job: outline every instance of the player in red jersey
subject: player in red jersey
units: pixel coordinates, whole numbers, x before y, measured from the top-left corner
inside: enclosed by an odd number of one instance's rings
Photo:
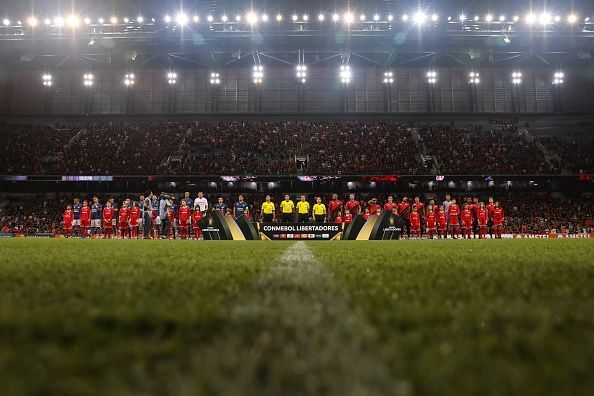
[[[398,212],[400,216],[405,222],[406,224],[406,228],[407,236],[410,237],[410,226],[411,228],[410,219],[410,205],[407,197],[403,197],[402,201],[398,204]]]
[[[449,232],[453,239],[456,239],[460,232],[459,220],[460,210],[459,206],[456,203],[456,199],[452,198],[450,206],[448,208]]]
[[[378,208],[382,209],[381,208],[379,204],[378,206],[378,202],[377,198],[372,198],[372,199],[368,201],[367,208],[370,210],[368,211],[372,214],[374,214],[376,213]]]
[[[461,213],[462,227],[462,237],[467,239],[471,238],[473,218],[472,211],[471,211],[468,203],[464,203],[463,209]]]
[[[124,239],[127,235],[129,238],[130,225],[129,220],[130,222],[130,210],[128,207],[126,202],[123,202],[120,210],[118,215],[119,219],[120,238]]]
[[[479,239],[485,239],[486,237],[488,221],[488,213],[483,202],[480,202],[478,207],[477,214],[477,218],[479,230]]]
[[[201,238],[201,231],[199,226],[198,223],[203,218],[203,214],[200,210],[199,206],[195,206],[194,210],[192,214],[192,224],[194,232],[194,236],[196,240]]]
[[[477,238],[479,236],[479,232],[478,217],[479,201],[477,197],[473,198],[472,203],[470,203],[469,208],[471,210],[473,217],[473,238]]]
[[[342,211],[343,201],[339,199],[337,194],[332,194],[332,199],[329,201],[328,206],[328,221],[333,221],[340,211],[341,213]]]
[[[488,231],[490,235],[491,238],[493,238],[493,212],[495,207],[493,197],[489,197],[488,199],[488,203],[486,206],[487,213],[488,215]]]
[[[364,219],[367,220],[371,217],[371,213],[369,209],[370,208],[366,208],[364,213],[363,216]]]
[[[412,211],[409,216],[411,237],[415,237],[420,238],[421,234],[419,233],[421,232],[420,225],[420,215],[417,211],[416,207],[413,207]]]
[[[113,230],[112,223],[115,212],[111,205],[111,201],[107,201],[103,210],[102,214],[102,218],[104,234],[103,238],[111,239]]]
[[[80,212],[80,227],[82,231],[82,237],[86,237],[88,236],[88,232],[90,225],[91,209],[88,204],[88,200],[84,200]]]
[[[63,214],[63,233],[65,238],[67,238],[72,237],[73,233],[73,229],[74,213],[71,205],[67,205],[67,207]]]
[[[180,235],[182,239],[188,239],[189,223],[191,213],[190,209],[187,205],[186,201],[182,200],[178,215]]]
[[[352,220],[353,216],[352,215],[348,209],[345,209],[345,214],[343,220],[345,224],[349,224]]]
[[[438,237],[442,237],[447,240],[447,215],[445,211],[445,207],[442,205],[442,206],[438,207],[437,217],[438,229]]]
[[[392,212],[393,208],[398,206],[397,205],[393,200],[393,198],[392,196],[388,196],[387,201],[384,205],[383,207],[385,211],[386,210]]]
[[[432,204],[429,204],[425,218],[426,218],[426,227],[429,239],[433,239],[436,229],[436,223],[437,217]]]
[[[422,236],[425,226],[425,207],[424,203],[421,202],[419,197],[415,197],[415,199],[411,207],[416,207],[420,217],[421,229],[421,234]]]
[[[139,220],[141,215],[141,211],[138,202],[134,201],[132,208],[130,210],[130,222],[131,234],[131,238],[138,238],[138,236]]]
[[[343,223],[343,219],[342,214],[341,212],[338,212],[335,217],[333,222],[336,223]]]
[[[501,208],[500,204],[497,200],[494,205],[493,216],[493,227],[496,238],[501,239],[502,237],[503,226],[504,214],[503,208]]]
[[[349,199],[350,200],[345,203],[345,209],[349,210],[350,213],[354,216],[355,216],[361,212],[361,205],[359,201],[355,199],[355,194],[349,194]]]

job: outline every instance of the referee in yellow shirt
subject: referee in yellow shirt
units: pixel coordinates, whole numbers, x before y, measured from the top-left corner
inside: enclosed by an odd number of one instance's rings
[[[288,223],[293,221],[294,219],[294,211],[295,207],[294,203],[290,198],[290,197],[287,193],[285,196],[285,200],[283,200],[280,204],[281,214],[281,218],[282,222]]]
[[[261,209],[262,215],[262,221],[265,222],[272,222],[274,221],[275,213],[275,206],[273,202],[271,202],[271,198],[269,194],[266,197],[266,201],[262,203]]]
[[[310,204],[306,200],[306,199],[305,195],[301,195],[300,199],[301,200],[297,202],[296,206],[298,218],[298,222],[303,223],[308,222],[309,220]]]
[[[323,223],[326,217],[327,212],[325,204],[323,204],[321,198],[317,196],[316,200],[316,204],[313,205],[313,212],[316,224],[317,223]]]

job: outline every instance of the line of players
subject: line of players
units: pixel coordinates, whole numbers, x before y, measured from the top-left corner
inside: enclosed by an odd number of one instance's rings
[[[350,194],[348,201],[344,202],[334,193],[326,208],[320,197],[316,197],[316,202],[310,212],[310,206],[306,199],[305,195],[301,195],[300,199],[295,206],[289,195],[285,195],[285,199],[279,205],[281,213],[279,218],[283,222],[293,222],[296,214],[298,222],[307,222],[313,219],[316,222],[323,222],[350,223],[353,217],[361,213],[364,218],[368,219],[374,215],[379,215],[383,209],[403,219],[406,225],[406,236],[420,238],[425,232],[430,239],[436,237],[446,238],[449,234],[454,240],[459,237],[466,238],[486,238],[487,233],[500,239],[503,231],[504,212],[499,202],[490,197],[487,205],[477,199],[467,198],[460,208],[455,199],[447,195],[441,205],[437,205],[434,199],[430,200],[426,207],[417,196],[411,204],[405,196],[401,202],[395,202],[393,197],[389,196],[383,206],[374,197],[365,204],[355,198],[355,194]],[[268,222],[275,220],[275,206],[270,201],[270,196],[266,196],[266,201],[262,205],[263,221]]]
[[[287,193],[284,200],[278,204],[280,216],[277,216],[276,206],[268,194],[261,206],[261,221],[304,222],[323,222],[350,223],[354,216],[361,214],[367,220],[373,215],[378,215],[384,210],[391,212],[405,221],[407,237],[420,237],[425,234],[430,238],[438,237],[445,238],[449,235],[455,239],[459,236],[466,238],[485,238],[488,230],[490,235],[500,238],[503,230],[504,213],[499,203],[490,198],[487,205],[475,198],[467,198],[460,208],[455,199],[448,194],[440,206],[433,199],[426,206],[417,196],[411,204],[405,196],[399,203],[390,195],[382,206],[375,197],[366,203],[355,199],[355,194],[349,194],[349,201],[343,202],[335,193],[326,206],[320,197],[316,197],[316,203],[311,207],[304,194],[295,205]],[[91,203],[75,198],[73,205],[68,205],[63,215],[63,226],[64,236],[70,237],[75,234],[83,237],[92,236],[131,238],[175,238],[178,230],[181,238],[200,238],[200,230],[197,223],[202,219],[209,209],[209,203],[201,191],[195,199],[190,198],[190,193],[186,192],[178,209],[173,201],[173,197],[163,194],[159,200],[152,192],[148,192],[137,201],[124,200],[120,209],[114,199],[110,198],[103,207],[96,195]],[[234,203],[233,209],[229,208],[221,196],[211,209],[235,217],[245,216],[250,219],[249,205],[240,194],[238,201]]]

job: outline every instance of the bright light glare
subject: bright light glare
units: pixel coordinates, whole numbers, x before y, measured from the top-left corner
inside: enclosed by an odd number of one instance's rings
[[[279,13],[276,17],[276,19],[278,22],[282,21],[282,15],[280,14]]]
[[[354,18],[353,14],[349,13],[347,13],[344,18],[346,23],[349,24],[353,22]]]
[[[336,13],[332,15],[332,20],[335,22],[337,22],[339,19],[340,18],[338,14],[336,14]]]
[[[253,80],[254,84],[261,84],[263,81],[263,66],[261,65],[255,65],[253,69]]]
[[[32,17],[29,18],[28,21],[29,26],[33,27],[37,26],[38,22],[37,18],[32,16]]]
[[[431,19],[433,22],[437,22],[438,20],[438,16],[437,14],[433,14],[431,17]]]
[[[427,82],[430,84],[435,84],[437,81],[437,73],[434,71],[428,71],[426,75],[427,77]]]
[[[10,20],[8,19],[4,19],[3,22],[4,26],[9,26],[10,24]]]
[[[422,12],[418,12],[414,15],[413,19],[416,24],[420,25],[424,23],[426,19],[426,15]]]
[[[188,17],[187,14],[183,13],[178,13],[176,16],[176,24],[182,26],[186,25],[188,21]]]
[[[258,19],[256,14],[252,12],[249,12],[246,18],[249,24],[253,24],[257,23]]]
[[[568,22],[572,24],[577,22],[577,15],[573,14],[572,14],[568,16]]]
[[[493,16],[490,14],[488,14],[485,19],[487,23],[488,22],[491,22],[493,20]]]
[[[378,20],[379,22],[380,16],[377,14],[376,14],[373,16],[373,20],[377,22]]]
[[[350,83],[351,79],[351,74],[350,67],[347,65],[341,65],[340,68],[340,75],[341,83],[346,84]]]
[[[322,20],[323,22],[325,18],[324,14],[319,14],[318,16],[318,20],[321,22]]]
[[[221,84],[220,83],[220,77],[219,73],[216,72],[212,72],[210,76],[210,84],[215,85]]]
[[[526,16],[526,22],[529,24],[533,24],[536,20],[536,16],[533,14],[531,13]]]

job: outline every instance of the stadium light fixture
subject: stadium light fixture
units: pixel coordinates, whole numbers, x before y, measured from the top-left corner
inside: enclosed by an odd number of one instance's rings
[[[340,75],[341,83],[344,84],[349,84],[352,76],[350,68],[348,65],[341,65],[340,68]]]
[[[383,84],[392,84],[394,81],[393,76],[393,72],[391,71],[388,71],[384,72]]]
[[[85,25],[90,25],[91,23],[91,19],[89,17],[85,17],[84,20]]]
[[[165,23],[169,24],[170,23],[172,19],[170,15],[166,15],[164,18]]]
[[[378,20],[379,22],[380,16],[378,14],[374,14],[373,19],[373,20],[377,22]]]
[[[476,85],[480,83],[480,74],[476,72],[470,72],[469,75],[469,84],[471,84]]]
[[[29,26],[33,27],[37,26],[38,22],[37,18],[33,16],[31,16],[30,18],[29,16],[27,23],[28,21]]]
[[[169,85],[173,85],[177,83],[177,73],[173,71],[171,71],[167,73],[167,80]]]
[[[309,18],[308,14],[304,14],[302,18],[304,19],[302,20],[306,22],[310,19]]]
[[[478,22],[480,19],[481,18],[477,15],[475,15],[474,20],[476,22]]]
[[[321,22],[323,22],[325,18],[324,14],[319,14],[318,16],[318,20]]]
[[[394,18],[392,14],[389,14],[387,18],[389,22],[392,22]]]
[[[256,24],[258,22],[258,18],[256,14],[253,12],[249,12],[251,13],[248,13],[246,18],[249,24],[252,25]]]
[[[522,83],[522,73],[520,72],[513,72],[512,75],[512,82],[514,85],[518,85]]]
[[[363,22],[366,20],[366,16],[365,14],[361,14],[360,17],[360,21]]]
[[[437,14],[433,13],[435,14],[432,14],[431,19],[433,22],[437,22],[439,18]]]
[[[208,15],[207,17],[207,21],[210,23],[213,22],[213,18],[214,19],[212,15]]]
[[[262,65],[260,63],[259,65],[255,65],[253,69],[253,83],[257,85],[262,83],[264,74],[263,71],[264,70]]]
[[[492,22],[493,18],[492,14],[487,14],[485,18],[485,21],[489,23]]]
[[[334,22],[338,22],[340,18],[338,14],[335,13],[332,15],[332,19]]]
[[[46,73],[42,75],[42,81],[43,85],[49,88],[50,87],[53,85],[53,78],[51,74]]]
[[[138,16],[136,19],[137,23],[142,24],[144,20],[145,19],[141,16]]]
[[[499,17],[499,21],[502,22],[504,22],[506,18],[504,15],[500,15]]]
[[[402,20],[405,22],[408,21],[409,17],[407,14],[405,14],[402,16]]]
[[[212,85],[216,85],[220,84],[220,76],[218,72],[212,72],[210,75],[210,84]]]
[[[415,14],[413,17],[413,21],[416,23],[414,24],[420,25],[424,24],[426,20],[426,14],[420,11],[416,13]]]
[[[228,17],[226,15],[222,15],[221,17],[221,21],[225,23],[228,21]]]
[[[345,22],[345,23],[349,24],[353,22],[354,21],[354,17],[352,13],[348,12],[349,13],[346,13],[344,18]]]
[[[124,23],[127,24],[129,23],[130,19],[127,17],[126,16],[123,20]]]
[[[241,15],[236,15],[235,17],[235,21],[238,22],[240,22],[242,18]]]
[[[277,14],[276,17],[277,22],[281,22],[283,18],[281,14]]]
[[[466,20],[466,16],[463,14],[462,13],[459,17],[459,19],[462,23],[463,22]]]
[[[183,27],[184,26],[186,25],[188,21],[188,17],[186,13],[182,12],[181,12],[177,14],[175,20],[176,20],[176,24]]]
[[[75,28],[80,24],[80,20],[78,16],[74,15],[70,15],[67,19],[67,22],[70,27]]]
[[[564,83],[564,73],[562,72],[555,72],[554,75],[553,84],[555,85],[559,85]]]
[[[298,16],[295,14],[293,14],[292,17],[293,22],[296,22],[298,20]]]
[[[94,83],[94,78],[93,74],[89,73],[87,73],[83,75],[83,85],[88,88],[92,87]]]
[[[567,19],[570,24],[572,24],[576,23],[578,18],[577,15],[573,14],[572,14],[570,15],[569,15]]]
[[[307,66],[302,64],[298,64],[296,68],[296,77],[301,81],[299,82],[304,83],[306,82],[307,74]]]
[[[51,24],[51,20],[49,18],[45,18],[44,20],[44,24],[48,26]]]
[[[516,22],[520,21],[519,20],[519,16],[518,15],[514,15],[513,17],[513,21]]]
[[[126,87],[130,87],[134,86],[135,82],[135,76],[133,73],[129,73],[125,75],[124,80],[124,84]]]
[[[4,19],[3,20],[3,25],[5,26],[9,26],[10,24],[10,20],[6,18]]]
[[[556,23],[560,22],[561,18],[561,17],[560,15],[556,15],[554,18],[554,20]]]
[[[102,25],[102,23],[103,25],[105,21],[104,18],[100,17],[99,19],[98,17],[98,23]]]
[[[437,75],[436,71],[432,70],[431,70],[426,73],[427,81],[430,84],[435,84],[437,81]]]
[[[532,13],[529,13],[526,17],[526,21],[528,24],[532,24],[536,22],[536,15]]]
[[[267,22],[269,18],[267,14],[262,14],[261,19],[263,22]]]
[[[193,17],[193,21],[194,23],[198,23],[199,21],[199,17],[198,15],[194,15]]]
[[[59,27],[62,27],[64,24],[64,19],[60,16],[59,16],[54,19],[54,24]]]
[[[586,17],[584,20],[584,22],[589,22],[590,21],[590,17]]]
[[[551,23],[552,19],[551,15],[549,13],[543,12],[545,13],[540,14],[539,19],[539,23],[542,25],[546,25]]]

